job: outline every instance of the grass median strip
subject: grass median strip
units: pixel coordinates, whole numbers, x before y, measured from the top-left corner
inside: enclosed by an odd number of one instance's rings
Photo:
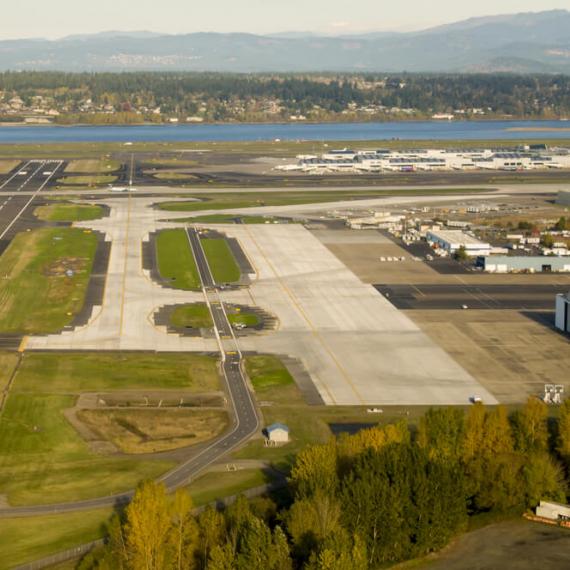
[[[64,204],[52,204],[40,206],[34,212],[36,216],[41,220],[51,222],[65,222],[88,221],[98,219],[103,216],[103,210],[100,206],[83,204]]]
[[[190,246],[185,229],[162,230],[156,237],[156,251],[158,270],[161,277],[168,282],[174,288],[186,290],[200,290],[201,283],[198,271]]]
[[[229,246],[227,242],[224,238],[203,238],[201,241],[211,271],[214,279],[218,283],[232,283],[240,281],[241,273]]]
[[[213,327],[213,323],[209,308],[205,303],[195,303],[176,307],[173,311],[170,317],[170,323],[173,327],[180,328],[191,328],[196,329]]]
[[[75,315],[80,311],[83,305],[97,246],[97,237],[90,232],[74,228],[44,228],[36,231],[18,234],[0,258],[0,330],[4,333],[40,334],[57,332],[70,323]]]
[[[309,191],[261,192],[221,193],[212,194],[210,198],[206,199],[201,195],[192,196],[195,201],[164,202],[159,204],[160,209],[168,211],[195,211],[218,210],[267,206],[301,205],[306,204],[379,198],[397,195],[404,196],[460,194],[466,194],[480,192],[485,190],[474,188],[440,188],[436,190],[416,188],[398,190],[365,190]]]

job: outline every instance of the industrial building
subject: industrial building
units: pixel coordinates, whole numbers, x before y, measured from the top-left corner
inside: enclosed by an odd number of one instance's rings
[[[491,256],[478,258],[477,265],[487,272],[494,273],[528,272],[528,273],[551,272],[570,272],[570,257],[544,256]]]
[[[566,294],[561,294],[557,295],[556,300],[556,305],[555,324],[556,328],[566,333],[570,332],[570,293]]]
[[[463,248],[467,255],[474,257],[481,256],[487,256],[491,254],[492,245],[481,241],[471,235],[459,230],[431,230],[426,233],[426,240],[436,249],[440,249],[452,254]]]

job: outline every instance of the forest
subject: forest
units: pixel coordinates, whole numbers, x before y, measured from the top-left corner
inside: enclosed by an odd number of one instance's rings
[[[213,122],[218,121],[327,120],[430,118],[435,114],[448,113],[460,118],[567,118],[570,114],[570,76],[558,75],[472,74],[439,74],[359,75],[325,74],[311,75],[131,72],[127,73],[0,72],[0,120],[13,121],[15,116],[48,115],[57,123],[159,122],[175,119]]]
[[[537,505],[540,500],[566,501],[570,463],[570,399],[561,406],[556,421],[549,417],[549,409],[540,399],[530,398],[525,406],[510,414],[501,406],[489,409],[479,402],[467,410],[447,408],[429,410],[414,427],[404,421],[333,438],[326,444],[309,446],[299,453],[292,468],[285,493],[277,497],[263,497],[249,501],[241,497],[223,511],[209,507],[195,515],[189,494],[181,489],[170,498],[162,485],[147,481],[140,484],[131,503],[108,523],[106,545],[87,555],[78,566],[81,570],[141,569],[154,570],[186,569],[237,570],[364,570],[385,567],[401,561],[419,558],[444,547],[455,537],[477,524],[518,516]]]

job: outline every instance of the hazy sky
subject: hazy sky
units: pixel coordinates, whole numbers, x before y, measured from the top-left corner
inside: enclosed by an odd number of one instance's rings
[[[333,33],[380,30],[410,30],[467,18],[473,16],[563,8],[570,9],[570,0],[479,0],[475,2],[464,2],[459,0],[205,0],[36,0],[14,1],[2,0],[0,38],[45,37],[53,38],[78,33],[89,33],[107,30],[148,30],[169,33],[185,33],[199,31],[236,31],[262,33],[297,30]]]

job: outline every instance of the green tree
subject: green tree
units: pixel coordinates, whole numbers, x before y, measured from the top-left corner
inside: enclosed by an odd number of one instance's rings
[[[126,510],[125,539],[128,553],[128,567],[137,570],[164,570],[169,556],[169,535],[171,528],[171,522],[164,485],[149,481],[144,481],[137,487],[132,501],[128,506]]]
[[[224,516],[209,505],[198,517],[199,543],[198,557],[201,562],[202,567],[205,567],[208,560],[213,549],[222,544],[226,536],[226,532]]]
[[[517,449],[524,453],[542,451],[546,451],[548,444],[548,429],[547,425],[548,413],[548,407],[543,401],[535,397],[530,397],[521,411],[513,415],[514,432]]]
[[[364,542],[356,535],[350,538],[346,531],[341,530],[328,537],[319,550],[313,553],[309,561],[305,566],[305,570],[367,570],[369,567]]]
[[[296,496],[300,498],[309,497],[319,490],[320,490],[334,497],[339,485],[339,481],[337,471],[337,450],[335,441],[332,438],[327,444],[310,446],[301,451],[297,456],[295,463],[291,471],[290,481]]]
[[[465,419],[463,410],[454,408],[429,409],[424,416],[420,418],[417,437],[418,445],[428,453],[429,457],[433,459],[456,458],[462,455],[464,443],[465,431]]]
[[[570,398],[567,398],[559,408],[558,430],[557,449],[564,460],[570,465]]]
[[[463,443],[462,458],[464,462],[469,462],[480,454],[484,446],[486,413],[485,406],[481,403],[476,403],[470,407],[465,419],[465,427],[463,439]]]
[[[196,521],[192,514],[192,499],[186,490],[182,489],[178,489],[175,494],[172,503],[171,509],[172,531],[172,541],[174,553],[174,562],[173,566],[178,570],[193,568],[196,554],[198,539],[198,526]]]
[[[525,482],[526,506],[532,508],[536,507],[541,500],[549,500],[557,502],[564,502],[567,490],[562,471],[559,465],[546,453],[534,453],[527,457],[523,470]]]
[[[312,551],[316,549],[329,535],[339,531],[340,527],[341,511],[339,501],[319,489],[314,495],[308,498],[295,500],[285,518],[288,530],[293,542],[296,553],[301,559],[307,559]]]

